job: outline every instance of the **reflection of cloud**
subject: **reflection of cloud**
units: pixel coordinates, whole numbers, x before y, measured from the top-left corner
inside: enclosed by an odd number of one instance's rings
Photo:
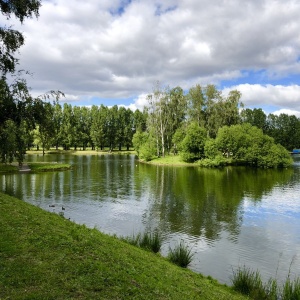
[[[299,184],[291,188],[287,187],[276,187],[268,194],[264,196],[261,202],[255,204],[249,199],[244,201],[244,221],[239,239],[240,255],[241,264],[245,264],[252,268],[261,270],[265,280],[272,276],[276,277],[276,269],[278,264],[278,279],[285,279],[289,272],[289,267],[295,255],[300,252],[300,238],[299,234],[300,228],[299,220],[300,216],[300,200],[298,196],[300,189]],[[298,275],[300,268],[300,260],[296,259],[291,270],[293,275]]]

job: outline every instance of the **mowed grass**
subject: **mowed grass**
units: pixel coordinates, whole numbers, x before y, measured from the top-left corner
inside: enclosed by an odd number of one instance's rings
[[[183,269],[172,264],[158,254],[152,253],[133,246],[117,238],[103,234],[95,229],[89,229],[84,226],[76,224],[58,215],[48,212],[17,199],[1,193],[0,195],[0,299],[181,299],[248,299],[232,290],[234,289],[219,284],[187,269]]]

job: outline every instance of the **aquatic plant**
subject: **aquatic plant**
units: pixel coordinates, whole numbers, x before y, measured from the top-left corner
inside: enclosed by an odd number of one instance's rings
[[[170,252],[169,253],[168,258],[171,262],[180,266],[181,267],[185,268],[191,263],[193,256],[194,255],[189,247],[185,245],[183,241],[181,241],[180,244],[173,249],[170,248]]]
[[[255,300],[259,300],[263,299],[270,300],[300,300],[300,278],[296,278],[293,282],[290,278],[290,272],[286,280],[281,287],[278,284],[277,280],[272,278],[269,279],[268,283],[263,284],[259,271],[253,271],[248,268],[244,266],[243,268],[238,268],[237,271],[233,271],[233,276],[232,281],[234,290],[246,295]]]
[[[232,280],[233,288],[241,293],[249,296],[254,299],[265,299],[266,294],[262,280],[259,271],[253,271],[245,266],[242,267],[244,268],[239,267],[236,271],[233,271],[233,276]]]
[[[131,237],[129,237],[123,238],[123,240],[135,246],[137,246],[144,249],[149,250],[157,254],[160,250],[162,245],[162,239],[158,231],[154,231],[153,233],[149,232],[145,232],[142,234],[140,233]]]

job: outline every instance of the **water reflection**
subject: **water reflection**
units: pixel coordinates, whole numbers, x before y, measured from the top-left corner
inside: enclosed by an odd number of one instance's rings
[[[293,169],[281,170],[256,170],[240,167],[236,168],[214,169],[158,167],[144,165],[139,168],[144,178],[143,186],[148,186],[148,192],[151,196],[148,216],[145,222],[154,223],[151,219],[155,216],[157,224],[162,231],[171,233],[181,231],[194,236],[204,236],[209,240],[218,240],[222,231],[227,231],[231,240],[235,242],[239,233],[243,218],[243,209],[242,200],[246,197],[250,198],[254,204],[262,199],[263,195],[267,195],[276,186],[278,187],[286,185],[290,180],[294,172]]]
[[[154,166],[145,164],[139,164],[132,155],[125,156],[111,155],[84,155],[80,156],[64,155],[48,155],[44,156],[29,156],[28,161],[50,161],[66,162],[75,165],[72,171],[32,174],[18,174],[0,175],[0,188],[7,193],[39,206],[50,211],[61,212],[64,205],[64,216],[79,223],[84,223],[91,227],[98,227],[101,231],[121,235],[129,235],[145,230],[157,228],[161,231],[165,241],[162,253],[167,253],[169,245],[183,239],[189,243],[195,253],[192,269],[214,277],[223,282],[230,283],[229,277],[233,266],[245,264],[261,270],[266,279],[270,276],[274,276],[280,258],[279,276],[286,277],[292,257],[300,251],[300,225],[298,221],[300,216],[299,182],[300,176],[300,158],[295,157],[295,168],[280,170],[259,170],[241,167],[231,167],[220,169],[210,169]],[[299,262],[296,258],[291,274],[296,275],[300,270]]]

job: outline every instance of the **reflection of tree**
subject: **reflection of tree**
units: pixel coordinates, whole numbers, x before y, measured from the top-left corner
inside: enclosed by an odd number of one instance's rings
[[[156,219],[158,226],[163,232],[167,231],[174,232],[185,232],[194,236],[205,236],[207,239],[214,240],[218,239],[222,231],[226,231],[230,234],[230,238],[235,239],[239,232],[240,224],[242,219],[241,202],[245,196],[251,197],[255,201],[259,201],[263,195],[271,191],[274,186],[280,186],[289,181],[293,173],[293,169],[279,170],[269,170],[253,169],[242,167],[230,167],[222,169],[183,168],[161,167],[145,165],[140,167],[141,182],[147,182],[149,191],[150,199],[150,210],[146,219],[146,223],[155,223],[153,219]]]
[[[299,184],[300,172],[292,169],[266,170],[241,167],[230,167],[222,169],[209,169],[178,167],[162,167],[145,164],[138,164],[132,156],[107,155],[103,156],[69,156],[49,156],[48,159],[71,163],[74,167],[73,171],[32,174],[13,174],[0,176],[0,189],[14,196],[47,208],[51,203],[64,204],[82,203],[88,199],[89,201],[122,202],[125,206],[132,201],[136,201],[137,209],[146,211],[143,217],[145,227],[153,229],[157,227],[166,233],[186,233],[197,237],[201,236],[211,240],[217,240],[221,233],[225,231],[231,239],[235,240],[239,232],[242,215],[242,201],[246,196],[255,201],[260,201],[264,195],[271,192],[274,187],[284,186],[288,183],[290,188]],[[149,209],[143,206],[149,204]],[[47,155],[41,159],[47,159]]]

